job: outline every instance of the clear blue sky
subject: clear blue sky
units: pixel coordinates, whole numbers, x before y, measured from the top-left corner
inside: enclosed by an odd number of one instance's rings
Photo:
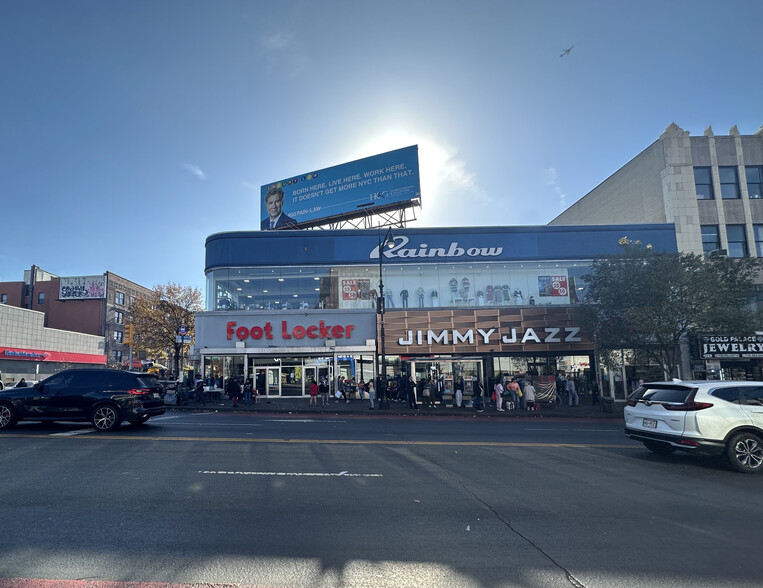
[[[711,125],[717,135],[737,124],[742,135],[755,133],[763,123],[760,29],[763,5],[759,0],[536,1],[366,0],[241,1],[143,0],[5,0],[0,3],[0,148],[1,216],[0,281],[20,280],[32,263],[59,275],[99,274],[109,270],[148,287],[171,281],[203,288],[204,240],[214,232],[257,229],[260,215],[259,187],[268,182],[418,143],[423,203],[414,226],[507,225],[545,224],[657,139],[672,121],[695,135]]]

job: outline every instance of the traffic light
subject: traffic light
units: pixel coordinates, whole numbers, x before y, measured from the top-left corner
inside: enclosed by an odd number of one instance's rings
[[[126,324],[124,330],[123,343],[128,345],[132,345],[133,341],[133,324]]]

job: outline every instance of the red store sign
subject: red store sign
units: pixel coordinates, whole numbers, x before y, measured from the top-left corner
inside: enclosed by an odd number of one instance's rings
[[[298,324],[291,324],[286,320],[282,320],[280,327],[280,332],[274,334],[273,326],[270,322],[266,322],[263,327],[258,325],[250,327],[237,325],[236,321],[228,321],[226,325],[226,338],[231,341],[234,336],[241,341],[251,338],[256,340],[263,339],[273,340],[277,336],[284,340],[295,339],[349,339],[356,326],[352,324],[340,325],[327,324],[322,319],[318,325],[312,325],[306,326]]]
[[[43,362],[55,362],[84,363],[106,365],[106,355],[76,353],[72,352],[50,351],[34,350],[15,348],[0,347],[0,359],[32,361]]]

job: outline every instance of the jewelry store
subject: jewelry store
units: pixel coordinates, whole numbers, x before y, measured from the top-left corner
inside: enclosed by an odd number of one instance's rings
[[[592,368],[593,337],[582,328],[576,306],[586,298],[585,275],[589,272],[592,259],[621,250],[618,242],[623,236],[651,244],[657,251],[677,251],[673,224],[644,225],[495,227],[226,232],[212,235],[206,240],[206,311],[196,315],[196,347],[191,351],[204,376],[265,378],[270,395],[304,395],[311,378],[326,375],[333,381],[340,375],[366,380],[376,375],[379,354],[386,357],[385,371],[390,377],[401,373],[487,379],[498,373],[526,373],[549,377],[560,371],[581,373]],[[380,275],[385,289],[380,292]]]

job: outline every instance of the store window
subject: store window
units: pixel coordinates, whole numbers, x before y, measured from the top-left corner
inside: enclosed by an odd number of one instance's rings
[[[45,301],[45,294],[44,292],[40,292],[39,294],[38,292],[38,305],[43,305]]]
[[[763,166],[746,166],[745,170],[748,195],[750,199],[759,199],[763,198]]]
[[[694,167],[694,176],[697,198],[700,200],[710,200],[714,199],[714,193],[712,181],[711,167]]]
[[[763,225],[753,225],[753,230],[755,242],[755,246],[756,252],[757,257],[763,258]]]
[[[701,229],[703,252],[710,253],[719,250],[721,247],[719,230],[717,225],[703,225]]]
[[[120,305],[124,305],[125,299],[125,294],[122,292],[117,292],[119,291],[115,292],[115,303]]]
[[[748,253],[747,243],[745,233],[745,225],[727,225],[726,229],[728,245],[728,256],[736,258],[747,257]]]
[[[721,190],[722,199],[740,199],[740,194],[737,169],[735,166],[719,166],[719,175]]]

